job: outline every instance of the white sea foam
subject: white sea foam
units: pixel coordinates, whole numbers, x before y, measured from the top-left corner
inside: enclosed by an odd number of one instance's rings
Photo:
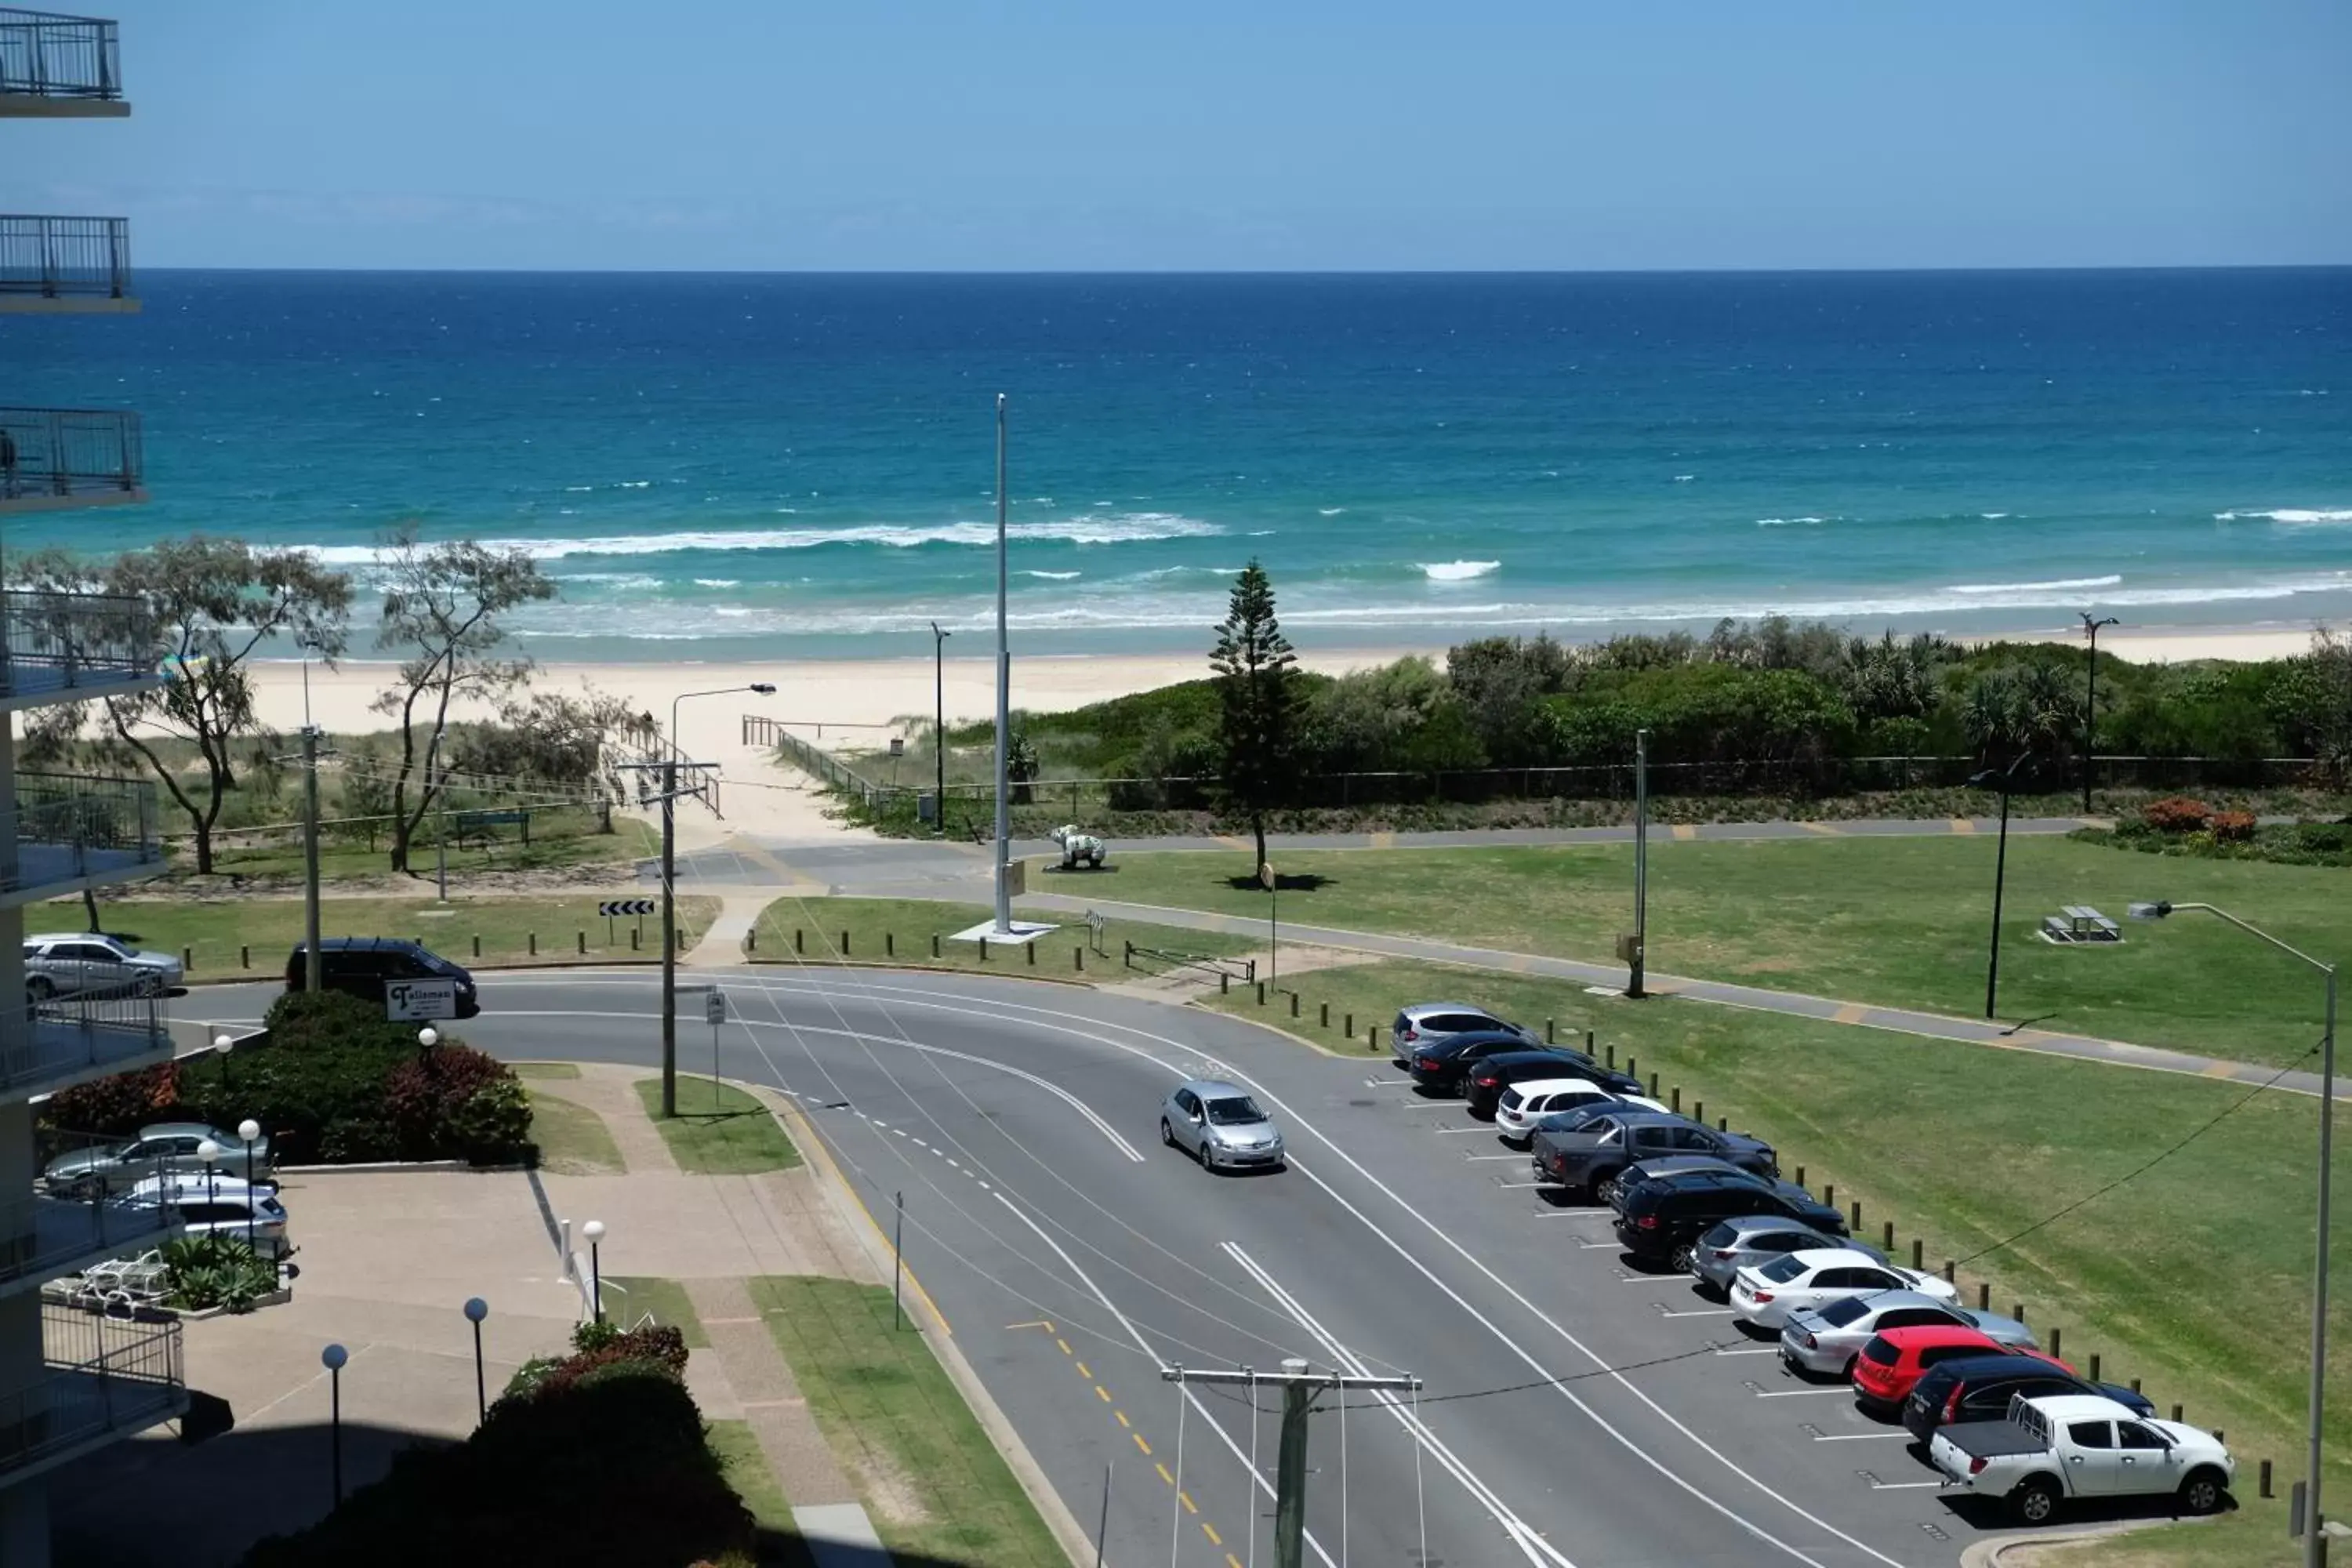
[[[1318,508],[1318,515],[1326,517],[1332,517],[1343,514],[1347,509],[1343,507],[1330,507],[1327,508]]]
[[[1949,586],[1947,591],[1955,594],[1976,595],[2040,593],[2109,587],[2120,584],[2123,581],[2121,574],[2108,574],[2095,577],[2038,581],[2013,584],[1958,584]]]
[[[1679,483],[1692,482],[1696,478],[1695,474],[1685,473],[1673,476],[1673,482]]]
[[[1824,517],[1809,515],[1792,518],[1771,517],[1756,520],[1756,525],[1759,527],[1782,527],[1801,525],[1811,526],[1823,524],[1831,520]]]
[[[1989,511],[1978,514],[1980,519],[1986,521],[1998,521],[2009,519],[2012,514],[2005,511]]]
[[[1499,562],[1458,560],[1448,563],[1420,563],[1420,569],[1430,581],[1444,583],[1467,581],[1495,573],[1499,569]]]
[[[1033,578],[1052,581],[1066,581],[1077,579],[1083,574],[1077,571],[1058,572],[1036,570],[1025,570],[1020,574]]]
[[[582,557],[655,555],[688,551],[749,552],[862,544],[906,549],[927,544],[993,545],[997,534],[993,521],[961,521],[931,525],[862,524],[833,529],[748,530],[727,531],[685,531],[585,538],[485,540],[490,549],[520,549],[541,562]],[[1081,516],[1050,521],[1012,523],[1007,531],[1012,539],[1095,545],[1220,535],[1225,531],[1213,523],[1171,513],[1146,512]],[[329,564],[368,565],[376,563],[379,552],[373,546],[328,546],[314,552]]]
[[[2263,510],[2227,510],[2214,514],[2215,521],[2268,521],[2287,524],[2309,525],[2352,522],[2352,509],[2284,509]]]
[[[723,589],[740,586],[740,579],[725,578],[702,578],[698,577],[693,580],[697,586],[712,589]]]

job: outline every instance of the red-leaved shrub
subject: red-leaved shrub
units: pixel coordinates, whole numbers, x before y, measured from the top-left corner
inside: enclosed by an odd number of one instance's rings
[[[108,1134],[129,1134],[148,1122],[169,1118],[181,1106],[178,1063],[167,1063],[147,1069],[107,1077],[58,1090],[42,1113],[51,1125],[66,1131]]]
[[[512,1078],[511,1068],[469,1046],[446,1042],[397,1064],[383,1081],[383,1110],[404,1152],[411,1157],[430,1157],[457,1108],[483,1089]]]
[[[2252,839],[2257,824],[2254,815],[2245,811],[2226,810],[2215,813],[2210,819],[2210,828],[2215,839],[2221,842],[2249,842]]]
[[[2168,797],[2152,802],[2142,808],[2143,820],[2152,828],[2165,833],[2188,833],[2205,829],[2212,819],[2213,810],[2208,804],[2189,797]]]

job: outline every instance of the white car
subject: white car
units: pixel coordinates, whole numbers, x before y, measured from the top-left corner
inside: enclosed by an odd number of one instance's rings
[[[110,935],[96,933],[49,932],[26,936],[23,945],[27,1000],[37,1004],[54,997],[79,994],[162,996],[178,989],[184,984],[182,963],[171,954],[135,949]]]
[[[1729,1299],[1737,1315],[1758,1327],[1779,1331],[1793,1310],[1815,1310],[1833,1300],[1885,1290],[1909,1290],[1940,1300],[1957,1300],[1957,1287],[1938,1276],[1900,1268],[1857,1250],[1841,1248],[1809,1250],[1789,1254],[1763,1264],[1742,1267],[1735,1277]]]
[[[257,1182],[249,1187],[243,1178],[183,1170],[143,1179],[131,1188],[122,1202],[131,1205],[155,1206],[163,1198],[168,1184],[168,1200],[177,1207],[185,1235],[191,1238],[217,1234],[225,1238],[250,1241],[257,1254],[263,1258],[283,1258],[292,1251],[288,1234],[288,1213],[278,1199],[275,1183]]]
[[[1545,1115],[1601,1102],[1620,1103],[1635,1108],[1665,1111],[1669,1108],[1646,1097],[1616,1095],[1581,1078],[1565,1077],[1529,1080],[1507,1087],[1497,1103],[1494,1125],[1505,1142],[1524,1146],[1530,1139],[1536,1121]]]

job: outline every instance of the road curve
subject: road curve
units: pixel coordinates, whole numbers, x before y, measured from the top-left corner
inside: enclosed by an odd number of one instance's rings
[[[1863,1419],[1842,1390],[1795,1382],[1685,1280],[1626,1268],[1599,1213],[1551,1208],[1524,1185],[1527,1164],[1449,1102],[1422,1102],[1385,1064],[1322,1058],[1240,1020],[1061,985],[977,976],[766,968],[715,973],[734,1006],[715,1048],[719,1071],[793,1094],[868,1209],[882,1215],[904,1194],[907,1262],[1074,1515],[1095,1525],[1109,1466],[1108,1563],[1232,1568],[1269,1555],[1277,1397],[1202,1385],[1185,1394],[1160,1379],[1161,1365],[1274,1367],[1284,1357],[1424,1379],[1421,1395],[1325,1397],[1312,1424],[1308,1558],[1322,1564],[1536,1564],[1542,1568],[1898,1568],[1953,1563],[1976,1529],[1945,1505],[1899,1432]],[[507,1058],[657,1062],[657,983],[642,970],[484,974],[484,1015],[457,1027],[473,1043]],[[1159,1143],[1156,1109],[1173,1081],[1202,1073],[1244,1081],[1283,1121],[1294,1162],[1282,1174],[1213,1177]],[[275,988],[242,985],[207,993],[214,1013],[257,1018]],[[681,1026],[683,1066],[704,1071],[714,1056],[707,1027]]]

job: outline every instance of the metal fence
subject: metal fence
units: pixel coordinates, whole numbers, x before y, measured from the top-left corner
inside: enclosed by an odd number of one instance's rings
[[[0,591],[0,695],[12,697],[123,682],[155,673],[154,620],[148,604],[133,596],[84,595],[29,590]]]
[[[891,802],[902,798],[912,799],[917,792],[877,785],[845,765],[827,752],[779,727],[769,732],[773,743],[789,762],[835,789],[856,796],[870,809],[887,809]],[[744,730],[748,736],[753,730],[748,719]]]
[[[121,98],[118,30],[116,22],[0,6],[0,93],[54,99],[117,101]]]
[[[150,1056],[168,1051],[172,1045],[165,1005],[161,999],[150,996],[79,994],[27,1002],[19,1018],[0,1026],[0,1091],[11,1091],[73,1078],[97,1068],[121,1070]]]
[[[41,1307],[45,1370],[35,1382],[0,1393],[0,1474],[17,1469],[107,1435],[135,1431],[183,1410],[186,1396],[180,1325],[177,1321],[139,1321],[103,1316],[53,1303]]]
[[[15,835],[0,850],[0,890],[13,891],[163,864],[156,787],[152,781],[106,776],[20,773],[16,775]]]
[[[26,1278],[47,1279],[91,1257],[125,1255],[132,1244],[150,1245],[181,1226],[174,1188],[161,1180],[169,1167],[162,1156],[129,1166],[103,1157],[124,1144],[121,1136],[42,1130],[39,1139],[40,1171],[66,1163],[56,1180],[37,1176],[38,1190],[0,1204],[0,1282]],[[157,1201],[131,1205],[126,1196],[141,1181],[155,1178]]]
[[[130,411],[0,407],[0,504],[42,500],[137,499],[143,484],[143,452],[139,416]]]
[[[130,299],[131,292],[127,220],[115,217],[56,216],[0,214],[0,297]]]
[[[1750,759],[1648,764],[1648,790],[1655,797],[1784,795],[1796,798],[1962,787],[1985,763],[1969,756],[1885,756],[1807,759]],[[1635,783],[1630,763],[1570,767],[1341,773],[1304,775],[1284,805],[1295,809],[1441,804],[1467,805],[1516,800],[1632,800]],[[2226,759],[2100,755],[2093,760],[2093,785],[2112,791],[2342,787],[2317,760],[2304,758]],[[1219,805],[1218,780],[1208,776],[1039,778],[1013,787],[1015,802],[1067,811],[1075,820],[1087,811],[1210,810]],[[880,810],[898,809],[930,791],[879,785],[804,742],[784,748],[803,768]],[[2045,769],[2037,787],[2054,795],[2080,790],[2083,773],[2079,761]],[[975,802],[993,799],[993,784],[949,784],[949,799]]]

